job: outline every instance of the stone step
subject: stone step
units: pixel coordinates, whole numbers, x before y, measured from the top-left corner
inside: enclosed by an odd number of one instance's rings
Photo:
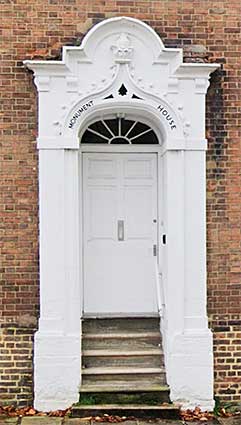
[[[134,367],[164,367],[164,357],[160,349],[153,349],[148,351],[152,354],[147,354],[148,350],[144,351],[131,352],[131,351],[120,354],[117,350],[117,352],[110,350],[87,350],[83,351],[82,356],[82,364],[84,368],[95,367],[102,367],[106,366],[111,367],[125,366]]]
[[[119,350],[119,353],[126,350],[131,351],[131,350],[135,351],[143,349],[144,350],[156,348],[161,348],[161,337],[159,332],[152,332],[148,333],[137,333],[115,334],[112,333],[108,335],[104,334],[89,334],[83,335],[82,342],[82,350],[96,350],[98,349]]]
[[[135,375],[144,374],[160,374],[164,372],[165,371],[161,368],[143,368],[123,367],[94,367],[90,368],[83,368],[82,371],[82,375],[124,375],[137,374]]]
[[[89,392],[94,393],[105,392],[112,393],[123,392],[123,390],[122,386],[118,384],[118,382],[114,384],[116,385],[109,385],[106,383],[102,383],[101,385],[89,384],[82,385],[79,392],[82,393],[87,393]],[[152,392],[169,391],[169,386],[165,384],[161,385],[151,385],[147,383],[143,386],[138,385],[130,383],[129,384],[124,391],[125,393],[146,392]]]
[[[116,404],[100,405],[76,405],[72,406],[71,413],[71,417],[82,417],[99,416],[103,416],[104,414],[129,417],[127,416],[142,417],[155,417],[169,419],[179,419],[179,406],[172,404],[164,403],[166,404],[154,405],[147,405],[143,404],[139,405],[132,404],[114,405]]]
[[[156,347],[158,348],[152,348],[137,350],[129,350],[121,351],[121,355],[123,357],[134,356],[142,357],[140,356],[158,356],[163,354],[162,348],[160,347]],[[96,357],[100,356],[107,357],[118,356],[120,355],[120,351],[119,350],[115,350],[103,349],[94,350],[90,349],[92,350],[82,350],[82,355],[88,357]]]
[[[159,318],[145,318],[140,317],[136,318],[122,318],[86,319],[82,320],[82,329],[83,333],[96,333],[100,332],[101,334],[104,330],[105,333],[110,332],[110,333],[117,332],[117,333],[122,332],[132,331],[136,332],[143,331],[159,330],[160,328],[159,322]]]
[[[163,372],[155,373],[138,373],[140,374],[132,373],[118,373],[106,374],[106,373],[95,375],[97,374],[82,374],[82,384],[84,385],[88,384],[93,384],[97,386],[105,385],[112,386],[118,385],[124,388],[129,386],[130,384],[137,387],[139,384],[141,387],[145,386],[161,385],[166,384],[165,375],[164,369]]]
[[[101,389],[97,387],[85,385],[81,387],[80,394],[80,404],[84,404],[88,403],[97,404],[140,404],[142,403],[147,404],[158,404],[166,402],[168,403],[170,402],[169,395],[169,388],[167,385],[161,386],[150,387],[143,390],[140,386],[136,387],[128,387],[124,392],[121,387],[117,386],[113,387],[101,387]]]
[[[93,340],[105,338],[106,340],[115,338],[119,339],[134,338],[132,339],[139,338],[157,338],[161,339],[159,331],[139,332],[131,332],[127,331],[129,332],[124,332],[98,333],[87,333],[83,334],[83,339],[95,339]]]
[[[166,384],[166,380],[159,322],[158,318],[117,318],[109,319],[92,319],[84,320],[82,330],[82,383],[80,391],[80,405],[92,405],[93,409],[99,406],[114,404],[113,409],[117,409],[119,405],[135,405],[142,409],[142,405],[157,406],[164,402],[169,403],[169,388]]]

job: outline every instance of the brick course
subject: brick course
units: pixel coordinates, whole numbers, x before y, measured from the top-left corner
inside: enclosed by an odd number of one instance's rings
[[[183,47],[185,61],[213,61],[221,63],[222,67],[212,77],[207,99],[207,135],[209,146],[207,157],[207,242],[208,264],[208,306],[210,325],[214,332],[215,376],[215,393],[223,400],[239,400],[241,392],[241,246],[241,117],[240,113],[241,99],[241,0],[174,0],[144,1],[110,0],[5,0],[0,2],[1,17],[0,34],[1,45],[0,50],[1,97],[0,114],[0,169],[1,183],[0,206],[1,221],[0,310],[2,349],[2,363],[4,390],[1,396],[3,402],[32,403],[32,339],[38,314],[38,211],[37,174],[38,169],[36,148],[37,122],[36,92],[32,80],[32,74],[22,67],[22,59],[55,59],[61,57],[61,47],[66,44],[79,44],[83,36],[91,26],[106,18],[123,15],[131,16],[145,21],[155,29],[162,39],[166,47]]]

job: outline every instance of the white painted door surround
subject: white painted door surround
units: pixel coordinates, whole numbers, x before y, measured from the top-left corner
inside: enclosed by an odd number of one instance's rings
[[[83,202],[84,206],[83,229],[84,246],[83,250],[84,290],[83,295],[84,315],[141,315],[157,313],[157,307],[155,266],[156,258],[153,248],[157,243],[157,179],[156,154],[134,153],[85,153],[83,157]]]
[[[80,382],[80,309],[83,291],[82,254],[83,239],[82,218],[82,182],[81,157],[85,148],[79,142],[86,127],[98,119],[114,114],[143,122],[152,127],[159,140],[159,146],[138,146],[138,151],[152,152],[155,147],[158,158],[158,194],[159,232],[158,261],[160,274],[159,279],[162,283],[162,314],[161,323],[164,345],[166,372],[172,400],[182,402],[184,407],[199,405],[206,410],[213,407],[213,372],[212,335],[207,325],[206,306],[205,206],[205,97],[210,73],[217,69],[217,64],[206,64],[182,63],[182,49],[165,48],[157,34],[147,25],[135,19],[123,17],[107,19],[91,29],[79,47],[63,47],[63,61],[25,61],[25,65],[34,72],[36,85],[39,93],[39,134],[38,138],[39,160],[40,240],[40,312],[39,329],[35,336],[34,378],[35,382],[35,407],[41,410],[64,408],[77,401]],[[114,147],[127,152],[136,152],[136,146]],[[110,146],[99,146],[105,153]]]

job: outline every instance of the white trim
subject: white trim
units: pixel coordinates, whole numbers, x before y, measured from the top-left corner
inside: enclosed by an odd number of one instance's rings
[[[80,147],[80,151],[83,152],[94,152],[119,153],[123,152],[130,153],[146,153],[150,152],[157,153],[162,151],[162,150],[161,146],[156,144],[154,145],[130,145],[132,146],[126,145],[107,145],[87,144],[81,144]]]
[[[121,313],[110,313],[107,315],[104,313],[86,313],[82,316],[85,318],[91,318],[95,319],[102,318],[100,319],[108,318],[106,319],[113,318],[127,318],[125,317],[132,318],[141,318],[145,317],[152,318],[152,317],[156,318],[160,317],[159,313],[150,313],[142,312],[138,313],[134,312],[136,313],[128,313],[128,316],[125,315],[127,314]]]
[[[169,138],[167,142],[160,144],[162,147],[162,151],[164,152],[168,150],[188,150],[195,151],[193,150],[202,151],[207,151],[207,141],[205,138],[197,139],[191,139],[185,140],[184,138],[178,139],[173,139]],[[79,148],[80,144],[79,141],[79,137],[76,141],[71,139],[65,138],[61,139],[61,144],[59,144],[59,139],[54,137],[52,138],[37,138],[37,146],[38,150],[42,150],[71,149],[75,150]],[[108,149],[108,146],[105,147],[100,144],[97,145],[91,144],[89,149],[93,149],[98,146],[102,149]],[[143,145],[143,149],[145,149],[145,145]]]

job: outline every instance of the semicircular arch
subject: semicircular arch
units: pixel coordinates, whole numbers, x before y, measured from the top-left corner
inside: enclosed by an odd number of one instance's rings
[[[143,100],[129,99],[125,101],[112,99],[98,99],[93,97],[91,101],[87,99],[79,101],[71,108],[65,121],[63,136],[69,138],[75,138],[78,145],[83,134],[83,133],[89,125],[98,120],[109,117],[118,116],[122,116],[131,120],[139,121],[151,127],[159,139],[159,144],[162,144],[168,140],[173,139],[180,140],[183,136],[183,128],[176,112],[166,101],[156,99],[155,101],[151,100]]]
[[[94,114],[86,121],[85,125],[80,126],[78,137],[81,144],[85,143],[89,143],[91,137],[91,143],[119,144],[123,143],[130,144],[162,144],[164,137],[164,133],[161,127],[158,128],[153,119],[144,116],[144,113],[136,113],[135,111],[131,111],[125,108],[120,113],[119,108],[115,111],[105,111],[101,114]]]

